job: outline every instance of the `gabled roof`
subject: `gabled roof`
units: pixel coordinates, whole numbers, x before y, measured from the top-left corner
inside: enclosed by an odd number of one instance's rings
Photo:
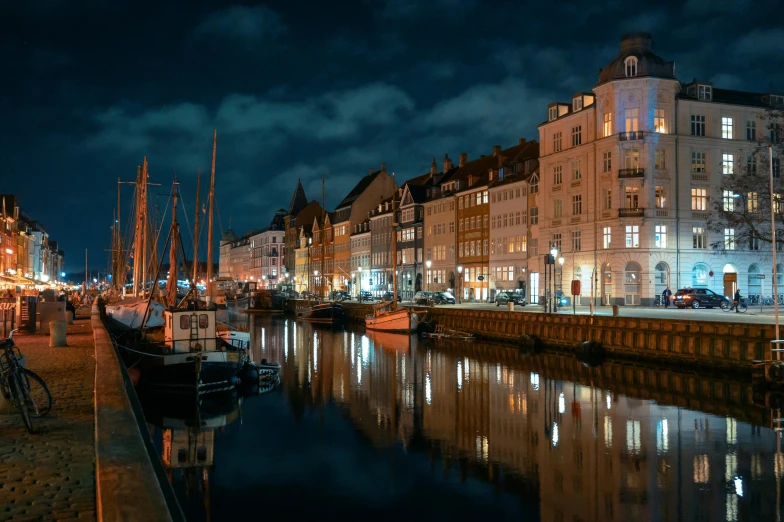
[[[382,172],[387,173],[382,164],[382,169],[377,171],[371,172],[362,178],[349,193],[335,208],[338,209],[351,205],[370,185]]]
[[[717,88],[712,88],[712,93],[711,100],[705,103],[722,103],[754,107],[767,108],[771,106],[768,94]],[[684,88],[675,96],[679,99],[686,99],[698,101],[696,90],[692,88],[699,84],[711,85],[709,82],[700,82],[695,79],[693,82],[683,85]]]
[[[303,209],[308,205],[308,201],[303,187],[299,178],[289,206],[288,213],[290,215],[295,216]]]
[[[464,192],[468,190],[473,190],[481,186],[485,186],[489,180],[489,171],[497,169],[523,157],[537,158],[539,151],[539,144],[535,141],[522,141],[516,145],[502,150],[494,155],[480,157],[479,159],[468,162],[453,175],[450,180],[460,180],[460,187],[456,192]],[[470,186],[466,185],[470,177],[472,182]]]

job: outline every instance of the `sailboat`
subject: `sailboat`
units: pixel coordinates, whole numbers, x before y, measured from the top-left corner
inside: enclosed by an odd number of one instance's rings
[[[427,311],[415,311],[409,308],[400,307],[394,297],[397,292],[397,258],[396,231],[398,224],[395,218],[397,212],[394,206],[395,201],[393,197],[392,242],[392,259],[395,264],[393,270],[393,297],[391,301],[378,303],[373,306],[373,313],[366,316],[365,325],[368,330],[374,330],[392,332],[415,332]]]
[[[162,304],[144,296],[147,280],[147,255],[151,238],[156,237],[151,232],[149,220],[147,192],[148,182],[148,164],[145,156],[143,166],[137,169],[136,190],[136,220],[133,245],[134,266],[133,271],[133,296],[106,305],[105,311],[107,316],[116,327],[130,330],[159,327],[164,325],[163,312],[164,308]],[[119,248],[115,248],[115,255],[120,256]],[[156,282],[154,280],[150,292],[154,290]],[[119,237],[119,226],[115,232]],[[122,265],[124,271],[124,259]]]

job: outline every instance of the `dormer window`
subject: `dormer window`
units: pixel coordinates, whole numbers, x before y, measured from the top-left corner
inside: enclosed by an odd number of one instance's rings
[[[711,101],[712,97],[712,89],[710,85],[698,85],[697,90],[697,96],[699,100],[707,101]]]
[[[502,167],[500,167],[498,171],[498,178],[499,180],[503,180],[504,176],[504,168]]]
[[[625,59],[625,65],[626,77],[633,77],[637,75],[638,60],[635,56],[631,56]]]
[[[771,95],[770,98],[770,103],[771,107],[777,108],[781,108],[784,107],[784,96],[778,95]]]
[[[583,107],[583,98],[581,97],[575,97],[573,100],[573,111],[575,112],[582,109]]]
[[[558,115],[558,111],[556,106],[554,106],[548,108],[548,121],[551,121],[557,119]]]

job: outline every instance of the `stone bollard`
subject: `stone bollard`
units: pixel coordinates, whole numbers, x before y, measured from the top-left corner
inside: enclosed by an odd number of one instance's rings
[[[75,313],[69,312],[71,311],[66,310],[66,315],[67,325],[73,325]]]
[[[612,305],[612,313],[613,317],[618,317],[619,315],[619,306],[617,305]]]
[[[514,307],[515,305],[513,301],[508,301],[507,303],[508,311],[514,311]]]
[[[67,324],[66,321],[52,321],[49,323],[50,331],[50,347],[62,347],[67,346],[66,341],[66,328]]]

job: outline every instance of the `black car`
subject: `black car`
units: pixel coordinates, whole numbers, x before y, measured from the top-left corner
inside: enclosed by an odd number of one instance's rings
[[[361,291],[358,298],[360,302],[364,301],[366,302],[373,301],[374,299],[373,295],[368,291]]]
[[[433,293],[425,291],[420,291],[415,294],[413,299],[414,303],[418,305],[422,305],[427,306],[432,299],[433,301]]]
[[[432,299],[434,303],[439,305],[442,304],[450,304],[454,305],[456,302],[455,297],[451,293],[445,292],[436,292],[432,294]]]
[[[501,292],[496,295],[496,302],[497,306],[504,305],[511,301],[516,305],[525,306],[526,304],[525,297],[521,294],[513,293]]]
[[[334,301],[339,301],[350,300],[351,298],[349,292],[345,291],[334,291],[331,295],[331,299]]]
[[[687,288],[679,289],[674,295],[674,305],[679,308],[683,308],[690,307],[694,309],[705,308],[720,307],[723,302],[728,302],[731,300],[723,295],[715,293],[711,290],[702,288]]]
[[[390,291],[388,291],[384,293],[382,297],[382,301],[392,301],[393,297],[393,293]],[[402,301],[402,298],[400,293],[398,293],[397,296],[397,300],[398,302]]]

